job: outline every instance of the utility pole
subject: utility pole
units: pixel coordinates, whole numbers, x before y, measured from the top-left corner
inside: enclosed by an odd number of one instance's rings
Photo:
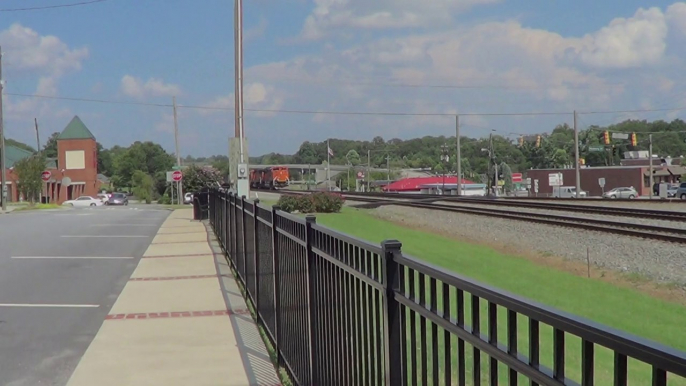
[[[652,138],[652,134],[649,134],[649,180],[650,198],[652,201],[653,195],[653,183],[654,185],[653,175],[654,171],[653,170],[653,156],[652,143],[653,145]]]
[[[40,145],[39,132],[39,130],[37,120],[37,118],[34,118],[35,127],[37,144],[37,152],[40,159],[42,152]],[[43,187],[43,183],[42,183],[40,192],[39,193],[39,201],[37,202],[41,203],[42,199]]]
[[[236,82],[236,90],[235,94],[236,108],[236,136],[240,138],[240,162],[245,164],[244,153],[244,148],[243,105],[243,48],[242,23],[243,21],[242,0],[235,0],[235,38]]]
[[[581,187],[580,180],[580,166],[579,143],[579,136],[577,122],[577,113],[575,109],[574,114],[574,118],[573,122],[574,126],[575,153],[575,166],[576,194],[576,198],[580,198]]]
[[[389,185],[390,183],[390,155],[387,155],[386,159],[387,161],[387,181]]]
[[[181,160],[179,146],[179,140],[178,136],[179,134],[178,130],[177,111],[175,96],[173,96],[173,111],[174,127],[175,145],[175,149],[177,160],[177,166],[180,170],[181,166]],[[183,192],[182,181],[178,181],[177,184],[177,203],[180,204],[182,203]]]
[[[370,192],[370,188],[371,170],[371,158],[370,153],[371,155],[371,150],[368,150],[368,154],[367,173],[367,192]]]
[[[2,104],[4,96],[4,80],[2,74],[2,49],[0,46],[0,179],[2,203],[2,213],[6,212],[7,208],[7,202],[6,166],[5,163],[6,158],[5,149],[4,121],[3,110],[3,106]]]
[[[460,132],[459,115],[456,115],[456,155],[457,161],[456,159],[457,167],[456,171],[457,173],[457,194],[458,196],[462,195],[462,187],[461,189],[462,181],[461,158],[461,151]]]

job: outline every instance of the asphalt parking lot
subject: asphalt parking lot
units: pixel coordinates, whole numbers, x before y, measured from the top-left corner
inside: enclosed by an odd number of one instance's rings
[[[160,207],[130,205],[126,207],[104,207],[64,210],[27,212],[0,215],[0,385],[13,386],[64,385],[67,381],[145,251],[162,223],[171,212]]]

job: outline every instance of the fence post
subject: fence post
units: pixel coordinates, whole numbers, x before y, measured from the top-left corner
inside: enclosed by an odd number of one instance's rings
[[[316,222],[316,217],[309,214],[306,218],[306,236],[307,253],[306,266],[307,278],[307,294],[308,298],[307,302],[309,311],[309,318],[308,329],[310,345],[308,356],[310,375],[310,379],[309,384],[316,385],[320,383],[315,363],[315,359],[318,354],[315,329],[314,323],[317,319],[317,303],[315,300],[314,275],[315,277],[314,261],[315,257],[313,251],[313,232],[312,227]]]
[[[406,344],[403,339],[402,332],[400,304],[395,298],[395,291],[399,284],[398,279],[399,266],[395,260],[396,256],[400,256],[402,244],[396,240],[387,240],[382,242],[383,265],[382,278],[385,291],[383,299],[384,313],[384,355],[385,361],[384,365],[386,386],[398,386],[403,384],[403,380],[406,376],[405,372],[405,368],[401,354],[402,344]]]
[[[280,315],[281,311],[280,302],[280,277],[279,257],[280,251],[278,239],[277,223],[278,216],[279,206],[272,206],[272,222],[271,235],[272,233],[273,269],[274,297],[275,327],[274,335],[275,345],[275,350],[277,357],[277,362],[278,366],[283,366],[283,361],[280,349],[281,330],[280,325],[281,319]]]
[[[261,323],[259,308],[259,276],[260,278],[259,269],[259,262],[260,258],[259,253],[258,226],[259,222],[258,217],[258,209],[259,199],[255,199],[253,206],[253,230],[252,228],[253,236],[253,248],[254,252],[253,256],[254,260],[254,284],[255,289],[254,298],[255,305],[254,303],[258,323]]]

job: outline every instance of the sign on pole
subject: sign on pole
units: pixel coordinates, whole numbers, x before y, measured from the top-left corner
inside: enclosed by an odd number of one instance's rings
[[[49,171],[43,171],[41,175],[42,180],[46,182],[50,180],[51,176],[51,172]]]
[[[539,189],[539,180],[537,179],[535,180],[534,181],[534,189],[535,193],[538,193]]]
[[[600,187],[603,188],[604,188],[606,181],[605,183],[605,178],[599,178],[598,181]]]
[[[562,186],[563,184],[563,177],[562,173],[550,173],[549,176],[549,186]]]
[[[515,183],[521,183],[523,179],[522,173],[512,173],[512,182]]]
[[[178,170],[173,172],[172,173],[172,179],[174,182],[178,182],[182,180],[182,172]]]
[[[612,139],[619,139],[626,140],[629,138],[629,134],[627,133],[618,133],[614,132],[616,133],[612,133]]]
[[[604,150],[604,146],[589,146],[589,152],[603,152]]]

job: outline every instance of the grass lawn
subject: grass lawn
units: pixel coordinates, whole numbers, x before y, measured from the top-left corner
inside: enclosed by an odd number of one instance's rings
[[[63,208],[59,205],[55,204],[37,204],[32,206],[30,205],[24,205],[20,207],[15,209],[14,211],[33,210],[55,209],[59,209]]]
[[[345,233],[377,243],[387,239],[396,239],[402,242],[404,252],[482,282],[551,306],[642,337],[662,343],[681,350],[686,350],[686,307],[655,298],[633,289],[616,286],[596,279],[589,279],[536,264],[522,257],[504,254],[489,247],[461,242],[430,233],[413,230],[374,218],[363,210],[345,207],[340,214],[317,214],[317,222]],[[567,375],[579,381],[580,357],[580,340],[567,335]],[[607,350],[596,348],[596,384],[604,384],[611,375],[607,370],[612,362],[612,354]],[[629,367],[631,384],[650,384],[650,372],[646,365],[630,360]],[[541,326],[541,356],[541,364],[552,365],[552,330]],[[528,346],[526,330],[529,324],[522,317],[519,322],[519,350],[525,354]],[[505,310],[499,310],[499,337],[501,341],[506,337],[505,320]],[[481,304],[482,331],[486,331],[486,304]],[[686,384],[686,379],[673,379],[670,384]],[[487,361],[482,360],[482,370],[487,371]],[[504,376],[505,368],[501,366],[499,379]],[[466,305],[471,300],[465,297]]]

